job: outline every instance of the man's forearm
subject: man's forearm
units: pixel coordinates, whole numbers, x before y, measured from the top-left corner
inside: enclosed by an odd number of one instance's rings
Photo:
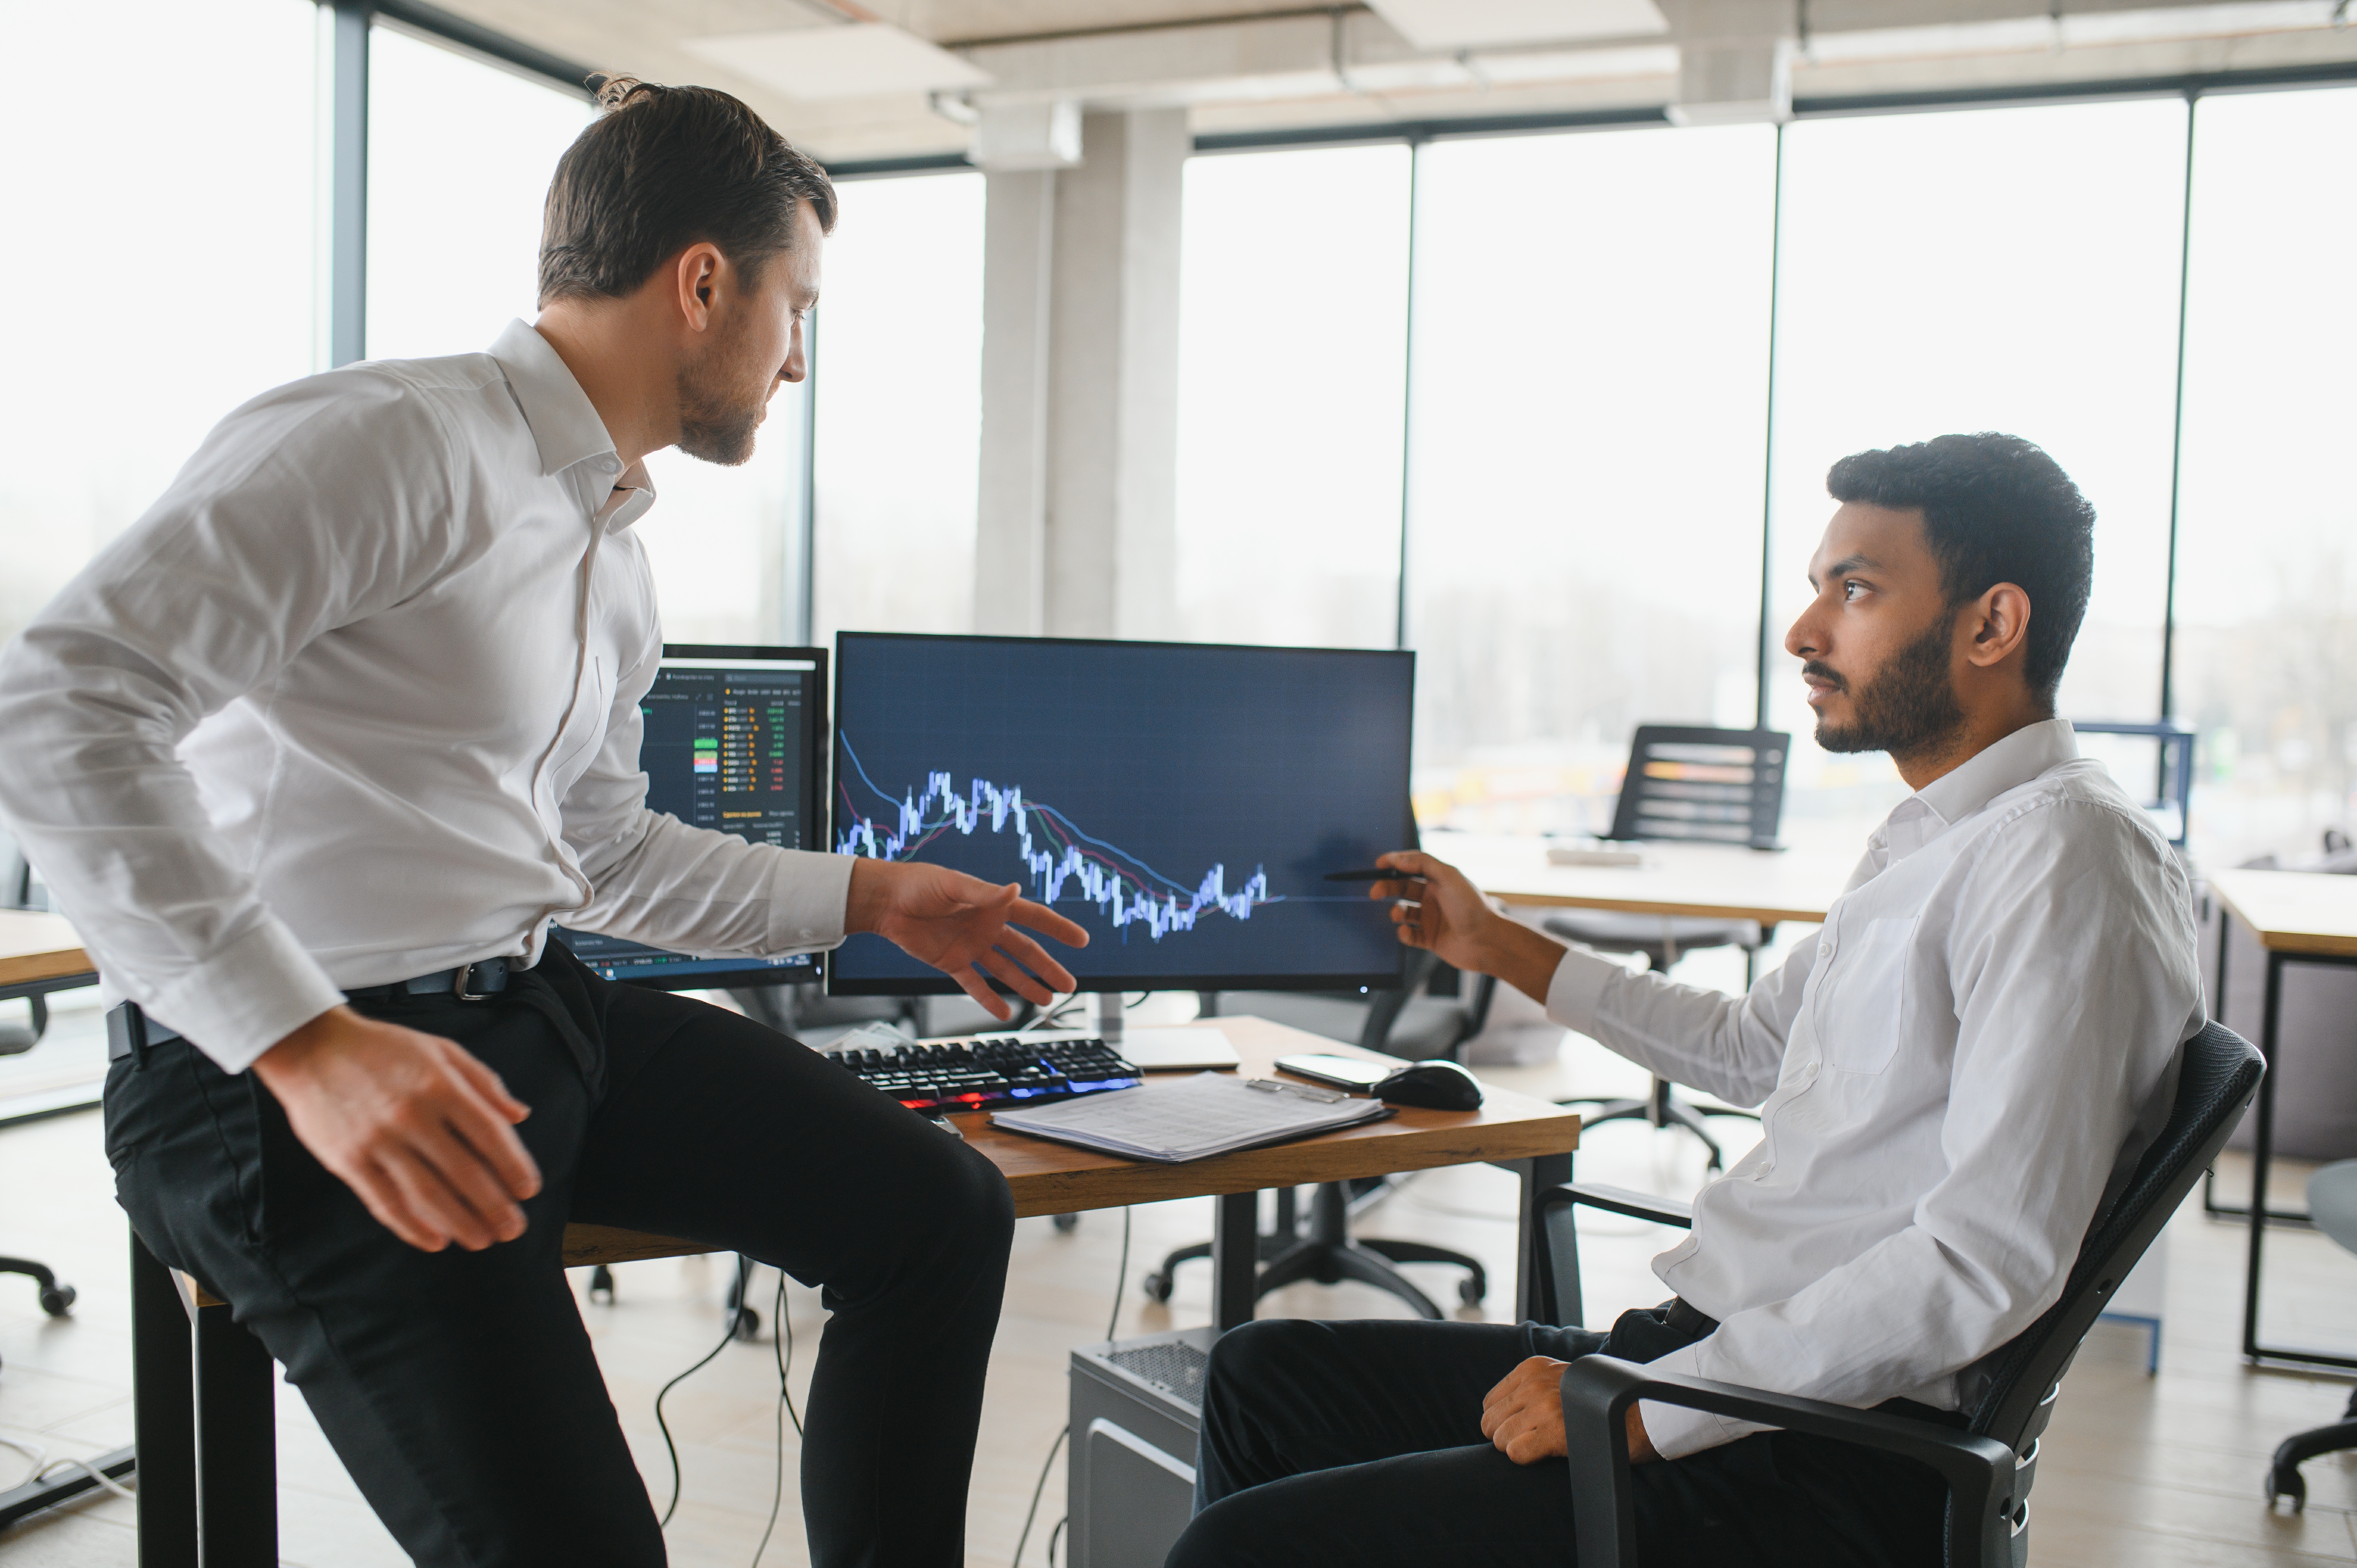
[[[1566,953],[1566,947],[1543,934],[1499,915],[1484,927],[1478,939],[1476,970],[1508,983],[1544,1007],[1554,976]]]

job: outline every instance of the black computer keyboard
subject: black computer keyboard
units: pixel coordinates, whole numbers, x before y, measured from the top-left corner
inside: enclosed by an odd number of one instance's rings
[[[1136,1087],[1143,1082],[1140,1070],[1097,1037],[1040,1041],[996,1040],[908,1045],[893,1049],[854,1047],[824,1053],[859,1078],[913,1109],[929,1112],[981,1110]]]

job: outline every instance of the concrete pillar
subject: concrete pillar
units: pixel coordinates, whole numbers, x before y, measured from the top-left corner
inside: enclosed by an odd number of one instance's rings
[[[1175,492],[1180,206],[1184,165],[1192,146],[1183,109],[1084,115],[1082,166],[1056,172],[991,174],[986,238],[985,400],[975,618],[977,630],[1129,639],[1168,637],[1175,630]]]
[[[982,368],[982,423],[973,626],[977,633],[1037,636],[1046,632],[1046,548],[1048,421],[1055,171],[1040,170],[986,175],[985,334]]]

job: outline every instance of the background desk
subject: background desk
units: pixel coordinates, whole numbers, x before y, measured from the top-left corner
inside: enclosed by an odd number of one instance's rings
[[[40,912],[0,910],[0,999],[27,996],[96,983],[95,968],[69,922],[59,916]]]
[[[2272,1150],[2276,1058],[2283,972],[2289,962],[2357,967],[2357,877],[2298,872],[2233,870],[2210,873],[2205,880],[2222,908],[2212,995],[2217,1013],[2223,1015],[2228,977],[2229,922],[2239,919],[2251,929],[2266,952],[2266,967],[2259,1047],[2270,1068],[2259,1087],[2254,1131],[2243,1344],[2246,1358],[2311,1366],[2357,1368],[2357,1359],[2328,1352],[2263,1345],[2258,1334],[2263,1240],[2269,1215],[2267,1186]]]
[[[1857,865],[1857,857],[1793,851],[1755,851],[1737,846],[1651,843],[1641,846],[1643,862],[1636,866],[1558,866],[1547,862],[1545,840],[1486,835],[1432,835],[1428,852],[1458,866],[1484,891],[1510,905],[1582,908],[1661,915],[1757,920],[1764,929],[1786,922],[1820,924]]]

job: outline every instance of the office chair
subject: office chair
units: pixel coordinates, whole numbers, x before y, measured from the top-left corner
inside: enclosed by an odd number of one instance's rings
[[[1636,732],[1609,839],[1737,843],[1761,850],[1776,848],[1790,736],[1784,733],[1643,725]],[[1653,972],[1666,972],[1683,954],[1705,948],[1733,946],[1745,951],[1748,983],[1768,934],[1756,920],[1579,909],[1551,916],[1542,923],[1544,930],[1603,952],[1644,954]],[[1673,1085],[1656,1075],[1645,1098],[1605,1101],[1584,1125],[1641,1117],[1656,1128],[1678,1125],[1696,1136],[1707,1149],[1709,1169],[1724,1169],[1724,1152],[1699,1112],[1675,1096]],[[1752,1112],[1715,1106],[1709,1113],[1752,1116]],[[1557,1103],[1582,1105],[1595,1101],[1569,1097]]]
[[[35,1261],[0,1256],[0,1274],[22,1274],[35,1281],[38,1302],[44,1313],[54,1317],[67,1316],[78,1294],[73,1286],[59,1283],[51,1269]],[[34,875],[28,862],[12,848],[7,855],[1,857],[0,908],[33,908],[31,896]],[[31,1026],[0,1025],[0,1057],[19,1054],[30,1049],[44,1035],[49,1018],[45,998],[37,993],[27,997],[31,1010]]]
[[[1487,976],[1463,976],[1425,950],[1410,949],[1399,990],[1360,993],[1204,993],[1203,1016],[1245,1012],[1386,1054],[1418,1059],[1454,1055],[1483,1027],[1497,983]],[[1353,1239],[1349,1230],[1349,1217],[1388,1191],[1388,1177],[1361,1183],[1329,1182],[1313,1187],[1307,1231],[1300,1230],[1296,1188],[1278,1188],[1274,1230],[1257,1236],[1255,1297],[1304,1279],[1332,1284],[1348,1278],[1390,1292],[1427,1319],[1444,1316],[1437,1305],[1394,1265],[1434,1262],[1466,1269],[1459,1299],[1474,1305],[1486,1295],[1486,1273],[1480,1262],[1463,1252],[1426,1243],[1383,1238]],[[1178,1263],[1211,1255],[1209,1242],[1177,1249],[1140,1282],[1146,1294],[1158,1303],[1169,1301]]]
[[[2341,1422],[2297,1434],[2284,1441],[2274,1453],[2267,1481],[2269,1505],[2288,1498],[2296,1513],[2304,1509],[2306,1487],[2298,1467],[2304,1461],[2325,1454],[2357,1449],[2357,1390],[2353,1391]],[[2316,1171],[2307,1185],[2308,1209],[2317,1228],[2342,1249],[2357,1253],[2357,1160],[2331,1163]]]
[[[1625,1427],[1627,1408],[1639,1401],[1699,1409],[1906,1455],[1938,1470],[1950,1486],[1944,1561],[1953,1568],[2026,1568],[2028,1498],[2036,1471],[2040,1436],[2050,1419],[2061,1380],[2112,1294],[2182,1203],[2248,1108],[2265,1068],[2259,1051],[2214,1022],[2185,1046],[2171,1114],[2119,1196],[2091,1227],[2057,1302],[1992,1359],[1990,1382],[1961,1430],[1919,1419],[1756,1391],[1595,1355],[1569,1363],[1561,1384],[1578,1563],[1597,1568],[1635,1568],[1639,1562]],[[1574,1213],[1581,1205],[1668,1224],[1691,1225],[1691,1208],[1621,1189],[1572,1185],[1541,1194],[1535,1240],[1543,1315],[1556,1322],[1578,1322],[1580,1304]]]

